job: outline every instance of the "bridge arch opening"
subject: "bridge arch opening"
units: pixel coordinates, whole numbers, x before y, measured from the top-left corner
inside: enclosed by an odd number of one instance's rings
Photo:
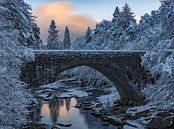
[[[102,65],[94,63],[84,61],[78,62],[73,62],[75,61],[69,62],[63,62],[65,63],[59,62],[55,64],[54,62],[47,60],[43,62],[41,61],[43,60],[37,60],[35,61],[28,62],[24,64],[21,70],[21,79],[31,85],[38,86],[40,85],[52,83],[58,80],[58,75],[64,71],[71,69],[76,68],[83,66],[86,66],[90,68],[94,69],[106,77],[109,81],[113,83],[117,90],[121,98],[121,102],[122,104],[126,104],[139,105],[143,103],[143,99],[141,95],[134,89],[133,85],[129,79],[118,69],[114,69],[114,71],[111,67],[107,67],[107,65]]]
[[[114,86],[114,85],[104,74],[97,70],[88,66],[82,65],[84,66],[78,66],[64,71],[59,75],[62,77],[64,77],[59,79],[63,79],[67,77],[70,78],[77,77],[79,81],[80,80],[83,83],[87,83],[87,85],[91,85],[90,84],[94,86],[103,87],[103,85],[107,86],[106,85],[109,87],[110,86]]]
[[[96,92],[98,92],[98,94],[100,94],[100,90],[99,93],[97,90],[98,89],[103,90],[105,88],[111,89],[110,88],[114,91],[116,96],[116,100],[120,100],[121,96],[120,98],[119,92],[118,92],[116,87],[115,86],[104,74],[97,70],[91,67],[84,65],[81,66],[77,66],[73,68],[68,69],[62,72],[61,75],[62,76],[64,77],[62,78],[60,79],[64,79],[67,75],[69,79],[70,78],[76,77],[80,80],[83,85],[84,83],[84,87],[90,85],[93,87],[97,87],[96,88]],[[82,86],[83,87],[81,84],[80,87]]]

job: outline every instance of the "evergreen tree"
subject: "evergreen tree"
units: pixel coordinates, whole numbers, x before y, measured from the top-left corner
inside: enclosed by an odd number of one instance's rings
[[[123,28],[125,28],[129,26],[130,22],[136,22],[134,18],[134,14],[131,10],[131,9],[127,3],[126,3],[121,12],[121,17],[120,24],[121,24]]]
[[[68,27],[66,27],[65,30],[64,34],[63,47],[65,49],[69,49],[71,44],[70,35],[70,33]]]
[[[57,29],[56,24],[54,20],[52,20],[50,26],[49,27],[48,34],[49,32],[47,40],[47,45],[48,49],[61,49],[61,44],[59,40],[58,32],[59,32]]]
[[[37,25],[36,21],[34,19],[33,22],[32,29],[36,42],[37,43],[33,44],[33,48],[38,49],[42,49],[43,48],[43,44],[41,39],[40,38],[40,29]]]
[[[92,38],[92,30],[89,26],[86,32],[85,39],[86,43],[87,43],[91,42]]]
[[[1,6],[8,9],[8,10],[5,11],[4,14],[7,21],[6,24],[8,25],[8,29],[10,27],[14,29],[18,30],[19,34],[19,38],[18,39],[20,43],[20,45],[29,47],[33,48],[37,48],[35,47],[38,46],[38,43],[36,38],[39,38],[34,36],[36,36],[33,31],[33,28],[37,27],[37,25],[34,21],[33,15],[32,15],[31,11],[32,11],[31,7],[22,0],[2,0],[0,3]]]
[[[25,61],[33,59],[34,53],[30,51],[27,47],[23,47],[23,45],[28,46],[31,41],[31,45],[36,40],[29,40],[33,38],[31,19],[29,12],[25,9],[28,7],[22,0],[0,0],[0,41],[0,50],[1,48],[0,55],[0,91],[0,128],[4,129],[8,126],[13,126],[13,128],[22,128],[22,124],[27,121],[27,117],[25,117],[28,113],[28,108],[24,105],[28,105],[34,102],[33,99],[34,99],[29,89],[28,90],[23,82],[21,82],[20,75],[21,63],[25,60]],[[19,39],[21,39],[20,41],[19,43]]]
[[[118,21],[120,15],[120,11],[119,7],[116,7],[115,12],[114,10],[112,22]]]
[[[12,28],[19,30],[20,35],[19,40],[22,46],[23,45],[27,46],[32,43],[31,39],[33,38],[31,32],[32,34],[31,29],[32,22],[31,17],[29,11],[30,13],[31,9],[29,5],[25,4],[23,0],[3,0],[5,1],[1,1],[3,2],[1,3],[3,7],[9,9],[8,13],[5,14],[7,15],[6,18],[8,19],[8,23],[10,23]]]

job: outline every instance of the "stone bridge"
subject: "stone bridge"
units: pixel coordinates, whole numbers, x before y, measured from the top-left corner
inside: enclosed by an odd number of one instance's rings
[[[115,86],[119,93],[121,97],[121,102],[124,104],[130,103],[134,104],[139,105],[143,103],[143,96],[137,91],[137,86],[143,85],[147,82],[148,78],[148,74],[146,70],[141,66],[141,56],[145,52],[126,51],[128,52],[122,51],[52,51],[47,50],[43,51],[34,51],[35,55],[35,60],[33,61],[24,62],[21,69],[21,80],[27,83],[32,86],[37,86],[45,84],[52,83],[58,80],[58,75],[62,72],[71,68],[82,66],[87,66],[95,69],[100,72],[110,80]]]

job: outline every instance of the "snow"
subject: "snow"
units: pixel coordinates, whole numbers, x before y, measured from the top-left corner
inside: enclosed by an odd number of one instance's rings
[[[3,115],[2,111],[0,111],[0,115]]]
[[[127,120],[126,123],[127,124],[123,126],[123,129],[145,129],[145,128],[136,122],[129,120]]]
[[[42,98],[46,100],[49,100],[56,97],[61,98],[77,97],[87,97],[89,94],[87,92],[74,88],[69,89],[64,92],[65,93],[60,94],[60,92],[58,95],[57,91],[61,89],[63,89],[68,85],[63,84],[68,81],[73,81],[71,80],[75,81],[73,80],[77,78],[76,77],[72,78],[59,80],[53,83],[46,85],[41,86],[35,93],[37,96]],[[77,79],[76,82],[75,80],[76,84],[78,83]]]
[[[0,126],[0,129],[15,129],[15,128],[8,126]]]
[[[146,104],[148,105],[138,106],[137,108],[137,106],[130,108],[128,108],[126,113],[130,115],[134,116],[138,113],[140,113],[154,108],[154,106],[150,104]]]
[[[117,52],[115,53],[120,52],[121,52],[125,53],[123,52],[128,53],[142,53],[147,51],[145,50],[105,50],[107,49],[97,50],[84,49],[82,50],[56,50],[52,49],[48,50],[38,50],[34,49],[33,52],[36,53],[40,53],[38,52],[42,53],[46,52],[44,53],[51,52],[63,52],[61,53],[66,52],[64,53],[68,52],[66,53],[70,52],[74,53],[72,52],[77,53],[86,53],[84,52],[89,53],[94,52],[95,53],[106,52],[110,53],[108,52]]]
[[[104,107],[111,106],[115,105],[114,104],[114,102],[117,102],[115,101],[120,100],[120,98],[119,94],[115,88],[116,87],[112,87],[110,91],[111,91],[111,93],[107,95],[103,95],[97,98],[102,105],[104,105]]]
[[[121,10],[117,7],[113,16],[113,20],[109,21],[103,20],[101,23],[97,24],[93,32],[91,30],[90,35],[80,37],[73,43],[71,45],[72,50],[34,50],[24,47],[25,46],[39,49],[41,44],[39,36],[39,29],[31,17],[29,6],[25,4],[23,0],[11,0],[12,4],[9,4],[7,0],[1,0],[0,3],[0,49],[0,88],[1,86],[0,95],[0,121],[1,125],[0,128],[9,129],[12,127],[7,127],[12,125],[18,128],[27,121],[26,116],[28,112],[27,107],[30,103],[34,101],[32,96],[29,90],[26,90],[26,85],[19,81],[20,67],[23,60],[34,60],[36,54],[42,54],[46,56],[54,55],[67,57],[70,56],[82,55],[87,57],[96,56],[108,56],[113,57],[118,54],[124,56],[125,54],[146,53],[142,58],[142,64],[146,69],[150,71],[153,77],[158,79],[155,84],[147,85],[142,92],[146,95],[147,100],[149,101],[146,105],[137,107],[129,108],[126,112],[131,115],[149,110],[152,112],[147,118],[153,118],[161,110],[166,110],[173,109],[174,105],[174,93],[173,95],[174,87],[174,65],[174,37],[173,39],[174,31],[173,32],[174,24],[174,1],[170,0],[166,3],[163,3],[157,11],[152,11],[151,15],[147,14],[143,15],[139,24],[136,24],[133,13],[127,4]],[[103,83],[102,81],[107,82],[107,84],[112,85],[102,74],[98,73],[93,69],[86,67],[82,67],[68,71],[72,75],[74,74],[79,76],[78,80],[85,79],[92,83],[97,81],[96,85],[99,85]],[[89,94],[84,91],[76,89],[70,89],[65,93],[62,94],[58,97],[70,97],[74,96],[81,97],[87,97]],[[115,95],[111,93],[111,94],[102,96],[98,98],[100,102],[113,104],[114,100],[117,99]],[[53,84],[43,86],[45,92],[51,92],[57,89],[62,85],[60,81]],[[125,125],[124,129],[128,128],[129,129],[134,128],[143,129],[140,125],[131,121],[127,121],[130,125]],[[141,123],[144,122],[146,118],[141,117],[136,121]],[[136,127],[131,127],[131,124],[136,125]],[[88,43],[86,43],[86,39],[90,39]],[[44,95],[40,97],[50,97]],[[55,36],[55,40],[59,36]]]
[[[40,98],[41,98],[45,100],[50,100],[54,98],[66,98],[77,97],[81,98],[79,97],[86,97],[90,94],[86,92],[78,89],[74,89],[73,87],[73,89],[69,89],[65,92],[64,92],[61,94],[56,93],[56,90],[58,90],[56,86],[58,85],[54,86],[56,87],[49,87],[52,89],[44,89],[47,87],[43,87],[45,88],[38,91],[34,92],[36,93],[34,94]]]
[[[6,66],[0,65],[0,74],[4,74],[6,72],[7,68]]]
[[[25,48],[22,54],[23,55],[23,59],[25,59],[27,61],[34,61],[35,59],[35,54],[33,53],[33,49],[27,48],[26,50]]]
[[[16,33],[12,33],[14,32],[12,30],[11,33],[5,32],[0,32],[1,41],[0,44],[4,46],[3,50],[9,50],[7,51],[1,51],[1,57],[0,61],[1,67],[0,84],[1,89],[0,92],[0,110],[1,114],[0,117],[0,121],[1,125],[12,125],[18,128],[21,124],[26,122],[26,116],[28,113],[27,106],[34,100],[33,97],[30,92],[25,89],[26,85],[23,83],[19,81],[19,77],[18,77],[20,70],[21,59],[22,55],[21,54],[24,49],[24,48],[16,46],[18,45],[18,41],[16,39]]]
[[[62,44],[59,39],[59,33],[58,35],[59,30],[58,32],[56,25],[55,20],[52,20],[50,25],[49,28],[48,32],[49,34],[48,33],[47,44],[47,49],[62,49],[63,48]]]
[[[125,125],[124,124],[123,129],[138,129],[136,127],[132,127],[127,125]]]
[[[30,40],[33,35],[31,31],[31,26],[29,19],[31,20],[29,14],[28,9],[28,8],[25,3],[21,0],[15,0],[9,1],[5,0],[1,0],[0,3],[0,29],[0,49],[1,47],[0,54],[0,97],[0,128],[5,129],[9,129],[20,128],[22,124],[24,124],[27,122],[28,108],[31,103],[35,103],[36,101],[32,95],[31,96],[31,91],[26,89],[27,85],[20,81],[19,77],[20,71],[20,67],[22,62],[23,56],[24,55],[26,54],[33,58],[34,53],[25,46],[24,48],[24,44],[28,45],[28,43],[33,43],[34,39]],[[29,33],[30,31],[30,35],[29,38],[23,37],[24,35],[23,34]],[[29,18],[27,22],[25,18]],[[10,2],[11,4],[8,3]],[[29,17],[26,16],[28,15]]]
[[[68,89],[66,93],[62,93],[61,95],[55,96],[58,97],[63,98],[76,97],[87,97],[89,94],[86,92],[81,90],[73,89],[69,89],[69,91]]]
[[[59,89],[59,88],[64,86],[62,82],[61,84],[61,80],[55,82],[53,83],[49,83],[51,84],[41,86],[41,89],[46,90],[54,90]]]

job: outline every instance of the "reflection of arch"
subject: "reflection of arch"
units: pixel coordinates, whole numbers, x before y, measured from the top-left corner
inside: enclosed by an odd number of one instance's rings
[[[49,52],[49,54],[41,53],[37,54],[35,60],[35,61],[28,62],[24,64],[21,70],[21,79],[31,85],[35,85],[37,86],[39,85],[51,83],[57,80],[60,73],[66,70],[80,66],[87,66],[97,70],[107,77],[116,87],[121,97],[122,102],[124,103],[128,103],[128,101],[132,101],[135,104],[141,104],[143,101],[142,96],[134,89],[134,85],[133,82],[136,82],[141,81],[147,77],[146,71],[141,66],[141,62],[140,53],[124,54],[126,55],[121,54],[111,53],[111,55],[100,54],[104,57],[102,57],[97,54],[91,55],[89,56],[84,53],[82,54],[73,54],[73,51],[70,55],[64,53],[62,56],[60,52],[56,53]]]

